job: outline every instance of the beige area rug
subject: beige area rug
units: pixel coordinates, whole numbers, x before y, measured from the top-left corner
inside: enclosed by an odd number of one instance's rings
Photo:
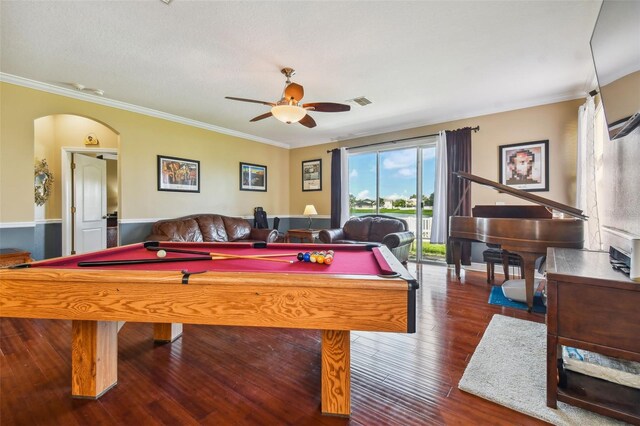
[[[553,409],[546,406],[546,325],[495,314],[491,320],[458,385],[459,389],[556,425],[621,425],[625,423],[576,407],[558,401],[558,409]]]

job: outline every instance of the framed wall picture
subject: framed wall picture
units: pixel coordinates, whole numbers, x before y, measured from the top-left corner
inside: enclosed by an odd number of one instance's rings
[[[522,190],[532,192],[549,190],[549,161],[548,140],[537,141],[499,146],[499,183]]]
[[[247,163],[240,162],[240,190],[247,191],[260,191],[267,192],[267,168],[266,166]]]
[[[158,191],[195,192],[200,192],[200,162],[196,160],[191,160],[180,158],[158,155],[157,158],[158,164],[157,168],[158,172]]]
[[[316,160],[302,161],[302,191],[322,191],[322,159],[314,159]]]

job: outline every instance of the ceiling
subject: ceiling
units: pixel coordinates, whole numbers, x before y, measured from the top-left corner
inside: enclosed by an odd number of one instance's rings
[[[84,91],[81,97],[128,108],[141,107],[154,114],[262,142],[293,148],[353,138],[581,97],[595,86],[589,42],[601,1],[381,1],[200,1],[174,0],[168,5],[161,1],[4,1],[0,2],[1,22],[1,79],[65,94],[79,94],[69,84],[76,83],[105,91],[103,97]],[[318,125],[311,130],[299,124],[288,125],[271,118],[252,123],[248,120],[269,110],[269,106],[226,100],[225,95],[274,102],[280,98],[285,80],[279,69],[292,66],[297,72],[292,80],[305,87],[304,102],[344,102],[364,95],[373,103],[363,107],[351,102],[351,111],[338,113],[311,112]]]

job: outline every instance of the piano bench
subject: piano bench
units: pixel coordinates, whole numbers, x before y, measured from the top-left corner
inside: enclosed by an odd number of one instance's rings
[[[517,266],[520,270],[520,278],[524,278],[523,273],[520,256],[512,253],[509,253],[498,248],[489,248],[483,252],[483,260],[487,265],[487,283],[491,283],[495,278],[495,270],[494,265],[498,263],[503,265],[504,275],[504,281],[509,280],[509,271],[508,273],[509,266]]]

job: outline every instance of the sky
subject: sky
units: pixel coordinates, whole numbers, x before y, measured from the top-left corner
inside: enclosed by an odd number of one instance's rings
[[[380,196],[385,199],[395,200],[401,198],[407,199],[417,191],[417,169],[416,148],[380,152]],[[355,195],[357,199],[375,199],[376,191],[376,152],[349,155],[349,193]],[[435,168],[435,148],[424,148],[423,153],[423,194],[429,196],[434,190]]]

